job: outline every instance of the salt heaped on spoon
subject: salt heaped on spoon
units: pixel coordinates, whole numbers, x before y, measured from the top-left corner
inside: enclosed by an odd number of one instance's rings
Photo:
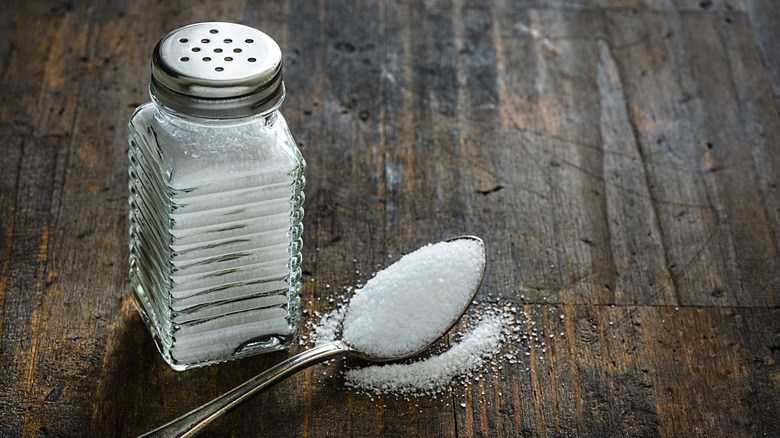
[[[371,355],[386,357],[413,352],[434,341],[457,319],[468,304],[481,280],[485,262],[484,248],[479,240],[457,239],[425,246],[403,257],[387,269],[379,272],[357,291],[350,301],[343,324],[343,341],[355,348]]]

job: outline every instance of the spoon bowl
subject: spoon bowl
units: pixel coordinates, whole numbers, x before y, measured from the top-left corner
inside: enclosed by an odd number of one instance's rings
[[[373,362],[388,362],[401,360],[416,356],[427,350],[453,328],[463,316],[474,299],[483,281],[486,268],[486,251],[484,242],[480,237],[469,235],[464,235],[445,240],[444,242],[465,241],[472,241],[478,243],[481,248],[483,256],[479,278],[465,303],[463,307],[459,309],[459,313],[444,327],[437,333],[429,338],[429,341],[422,345],[406,352],[388,355],[376,354],[369,354],[356,347],[357,352],[351,355]],[[343,321],[347,320],[351,307],[348,307]]]
[[[338,340],[307,350],[272,367],[219,397],[138,438],[154,438],[193,437],[214,420],[242,404],[287,377],[310,366],[335,358],[355,357],[374,362],[387,362],[401,360],[418,355],[429,348],[454,327],[469,307],[481,285],[486,267],[486,253],[484,243],[479,237],[466,235],[449,239],[445,241],[469,240],[478,242],[482,249],[483,262],[480,277],[469,298],[457,316],[450,322],[448,326],[422,346],[398,354],[388,355],[368,354],[351,346],[342,340]]]

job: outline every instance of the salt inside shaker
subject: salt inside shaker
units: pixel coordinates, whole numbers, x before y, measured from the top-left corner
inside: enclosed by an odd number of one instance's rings
[[[174,369],[181,370],[288,347],[298,334],[305,162],[278,108],[284,98],[281,49],[270,37],[253,28],[233,23],[212,22],[189,25],[169,33],[154,47],[150,91],[152,101],[136,109],[129,122],[130,279],[135,303],[161,354]]]

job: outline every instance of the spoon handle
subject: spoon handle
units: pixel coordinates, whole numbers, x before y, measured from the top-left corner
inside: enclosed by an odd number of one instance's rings
[[[335,341],[303,352],[284,361],[270,368],[219,397],[160,427],[139,437],[140,438],[154,438],[193,437],[214,420],[262,392],[281,380],[305,368],[332,358],[343,357],[351,354],[356,351],[341,341]]]

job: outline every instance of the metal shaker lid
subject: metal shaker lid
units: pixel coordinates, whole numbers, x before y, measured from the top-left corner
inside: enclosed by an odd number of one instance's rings
[[[161,104],[177,112],[197,116],[222,119],[244,117],[271,111],[278,107],[284,98],[285,92],[282,76],[282,55],[279,46],[267,35],[253,28],[239,24],[219,22],[208,22],[189,25],[173,31],[160,40],[153,51],[152,64],[151,93]]]

